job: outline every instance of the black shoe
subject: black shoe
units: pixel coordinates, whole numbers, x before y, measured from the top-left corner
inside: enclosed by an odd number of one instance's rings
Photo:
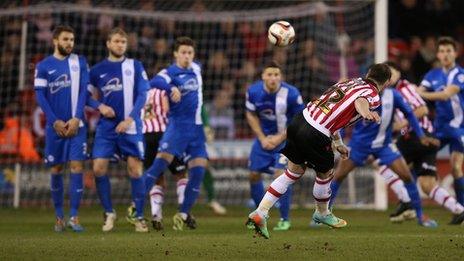
[[[395,212],[390,215],[390,221],[394,223],[400,223],[406,220],[411,220],[416,218],[416,213],[412,206],[410,202],[406,203],[402,202],[400,202],[397,207]]]
[[[460,213],[462,214],[458,214],[454,215],[450,223],[448,224],[453,225],[463,225],[464,223],[464,212]]]
[[[188,214],[187,219],[185,221],[185,225],[190,229],[196,229],[197,227],[196,221],[194,217],[190,214]]]
[[[153,229],[156,231],[162,231],[164,229],[163,224],[161,220],[158,220],[152,219],[151,224],[152,222]]]

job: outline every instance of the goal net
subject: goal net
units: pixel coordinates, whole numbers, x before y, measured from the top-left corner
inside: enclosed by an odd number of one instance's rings
[[[0,3],[0,58],[0,104],[3,128],[0,134],[0,205],[50,205],[49,173],[42,163],[42,153],[44,141],[44,118],[35,101],[33,89],[33,75],[36,63],[52,52],[52,30],[56,25],[65,24],[72,26],[76,32],[75,52],[85,56],[91,66],[106,57],[105,37],[108,31],[117,25],[128,32],[128,56],[141,60],[150,78],[172,61],[172,45],[176,37],[187,34],[197,42],[196,59],[203,65],[204,91],[205,105],[209,113],[211,127],[215,130],[216,140],[210,145],[211,169],[214,176],[217,200],[225,204],[246,204],[250,198],[248,178],[247,162],[253,136],[245,120],[245,93],[248,86],[254,81],[259,79],[263,64],[268,60],[273,59],[282,65],[286,81],[298,87],[306,101],[318,96],[329,86],[340,79],[364,75],[368,67],[374,60],[375,51],[374,36],[375,1],[331,1],[319,2],[285,1],[183,1],[176,0],[144,1],[123,0],[113,3],[101,0],[94,1],[78,0],[74,5],[43,1],[31,1],[29,6],[19,6],[12,3]],[[342,205],[374,208],[377,189],[374,171],[370,167],[359,169],[341,188],[339,201]],[[274,47],[267,41],[267,27],[276,20],[287,20],[294,26],[296,33],[295,43],[285,48]],[[111,164],[112,195],[116,203],[128,203],[130,199],[130,189],[124,163]],[[300,205],[313,204],[311,189],[315,174],[310,173],[295,185],[294,203]],[[86,162],[84,204],[98,204],[90,163]],[[93,133],[98,114],[89,110],[86,114],[89,124],[89,147],[91,150]],[[174,202],[175,193],[172,180],[168,175],[167,202]]]

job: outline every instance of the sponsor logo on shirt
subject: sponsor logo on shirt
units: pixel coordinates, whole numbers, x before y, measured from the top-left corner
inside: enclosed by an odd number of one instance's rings
[[[51,93],[54,94],[64,88],[71,87],[71,80],[69,79],[67,74],[63,74],[61,75],[53,81],[48,84]]]
[[[101,88],[101,90],[104,96],[106,97],[113,92],[117,91],[121,91],[123,90],[123,86],[120,82],[119,78],[113,78],[107,82],[106,85]]]

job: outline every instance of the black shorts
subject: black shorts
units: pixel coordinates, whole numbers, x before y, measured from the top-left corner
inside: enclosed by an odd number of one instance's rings
[[[155,158],[158,151],[159,142],[163,136],[163,132],[155,132],[153,133],[145,133],[144,136],[146,149],[145,150],[144,168],[146,169],[151,166]],[[169,169],[173,175],[179,174],[185,172],[186,168],[185,163],[180,159],[174,156],[174,158],[170,165],[169,164]]]
[[[432,146],[426,146],[421,143],[420,140],[414,132],[410,132],[410,133],[404,136],[400,136],[396,144],[399,150],[405,159],[408,164],[412,164],[412,168],[416,176],[436,176],[436,156],[439,148]],[[426,135],[431,136],[430,134],[426,133]]]
[[[301,113],[293,118],[287,129],[287,134],[286,145],[281,152],[283,154],[291,161],[296,164],[303,165],[303,164],[311,168],[320,173],[325,173],[334,168],[334,154],[331,147],[331,139],[310,125],[304,118],[303,114]]]

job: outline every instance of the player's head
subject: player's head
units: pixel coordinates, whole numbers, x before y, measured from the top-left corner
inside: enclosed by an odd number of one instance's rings
[[[265,87],[268,91],[273,92],[277,90],[280,87],[282,79],[282,72],[281,67],[278,63],[274,61],[271,61],[265,65],[262,72],[261,76],[264,83]]]
[[[399,67],[396,63],[391,61],[388,61],[384,63],[389,66],[391,70],[391,76],[389,84],[391,86],[396,85],[396,84],[399,80],[401,77],[401,71]]]
[[[122,29],[117,27],[117,28],[112,29],[108,34],[106,43],[109,53],[116,58],[120,58],[123,57],[127,49],[128,36],[126,32]]]
[[[61,55],[64,56],[70,55],[74,47],[74,31],[72,27],[65,25],[60,25],[55,28],[53,32],[53,42],[55,50],[56,51]]]
[[[192,64],[195,54],[195,43],[191,38],[187,37],[178,37],[174,45],[174,55],[176,62],[177,65],[183,68],[188,68]]]
[[[366,77],[368,79],[375,82],[379,91],[382,91],[385,87],[389,85],[391,76],[392,76],[392,72],[389,66],[384,63],[378,63],[370,66],[367,74]]]
[[[442,67],[450,67],[454,65],[456,57],[457,57],[457,45],[454,39],[450,37],[441,37],[438,39],[437,48],[437,57]]]

